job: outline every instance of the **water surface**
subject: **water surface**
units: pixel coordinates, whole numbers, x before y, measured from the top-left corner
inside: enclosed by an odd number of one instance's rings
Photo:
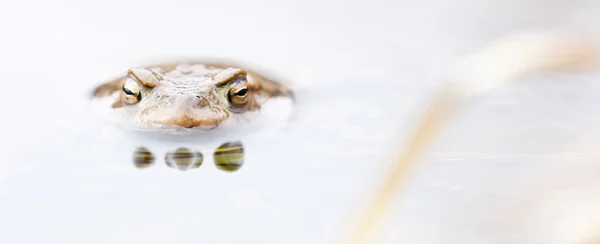
[[[426,103],[455,58],[515,29],[551,26],[572,16],[574,10],[586,5],[556,1],[491,1],[419,1],[402,1],[280,1],[188,2],[106,1],[94,4],[76,1],[42,2],[0,2],[0,25],[4,38],[0,49],[4,90],[2,127],[4,159],[0,167],[0,242],[5,243],[302,243],[326,243],[343,234],[379,182],[400,139],[410,130],[422,101]],[[378,243],[570,243],[593,235],[599,219],[597,146],[600,139],[598,117],[600,85],[596,73],[563,75],[506,86],[474,101],[456,115],[416,170],[405,193],[399,198],[380,233]],[[161,159],[165,151],[190,145],[208,155],[224,141],[202,138],[182,144],[176,140],[143,139],[93,119],[87,109],[86,90],[139,62],[167,57],[199,57],[231,58],[253,62],[285,78],[297,93],[296,120],[283,128],[243,136],[246,158],[242,169],[232,174],[218,170],[209,156],[198,170],[182,172],[168,168]],[[142,144],[158,155],[157,165],[138,171],[130,160],[134,149]]]

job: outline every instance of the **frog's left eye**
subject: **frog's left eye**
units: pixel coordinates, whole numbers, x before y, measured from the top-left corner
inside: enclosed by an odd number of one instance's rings
[[[140,85],[139,83],[131,78],[127,78],[124,84],[122,89],[123,93],[123,102],[130,105],[138,103],[141,100]]]
[[[230,103],[234,106],[238,107],[243,106],[248,103],[249,97],[249,89],[245,78],[239,78],[233,82],[231,87],[228,93],[228,99]]]

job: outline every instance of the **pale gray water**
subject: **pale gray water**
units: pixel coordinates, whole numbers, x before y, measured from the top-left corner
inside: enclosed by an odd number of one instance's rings
[[[564,1],[439,1],[263,1],[95,2],[68,1],[0,2],[0,61],[4,87],[2,131],[4,159],[0,165],[0,243],[325,243],[341,236],[364,205],[390,161],[398,134],[410,128],[410,117],[438,83],[453,59],[515,29],[551,26],[571,17],[574,9],[587,5]],[[503,87],[472,103],[454,118],[416,171],[408,189],[392,211],[377,243],[573,243],[598,232],[600,167],[596,163],[600,138],[597,112],[600,108],[598,76],[583,76],[578,74]],[[201,168],[183,173],[167,168],[161,159],[164,150],[177,148],[178,143],[150,141],[146,144],[158,154],[158,164],[144,171],[136,170],[130,162],[131,151],[140,143],[138,138],[87,118],[85,94],[93,85],[142,60],[186,56],[234,58],[255,63],[289,79],[298,94],[297,120],[283,131],[271,131],[246,137],[246,162],[240,171],[229,175],[217,170],[209,157]],[[206,155],[223,141],[203,141],[197,145]]]

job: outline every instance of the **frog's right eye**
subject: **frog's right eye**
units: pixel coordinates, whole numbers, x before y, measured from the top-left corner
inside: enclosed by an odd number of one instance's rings
[[[123,93],[123,102],[126,104],[130,104],[130,105],[138,103],[141,100],[140,85],[139,83],[131,78],[127,77],[122,89]]]

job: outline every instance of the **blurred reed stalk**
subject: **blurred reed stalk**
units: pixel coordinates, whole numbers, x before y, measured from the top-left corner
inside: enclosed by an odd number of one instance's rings
[[[512,34],[490,44],[482,50],[461,60],[442,91],[434,100],[433,104],[426,110],[423,118],[409,135],[409,140],[395,158],[394,162],[376,193],[372,201],[362,213],[355,228],[352,229],[344,243],[357,244],[373,243],[371,239],[389,208],[394,199],[406,182],[411,169],[419,162],[419,158],[427,148],[434,140],[450,117],[460,108],[460,104],[480,95],[498,86],[506,83],[520,76],[541,73],[547,71],[574,71],[590,67],[598,67],[600,54],[600,45],[577,38],[576,34],[567,29],[546,31],[524,31]]]

